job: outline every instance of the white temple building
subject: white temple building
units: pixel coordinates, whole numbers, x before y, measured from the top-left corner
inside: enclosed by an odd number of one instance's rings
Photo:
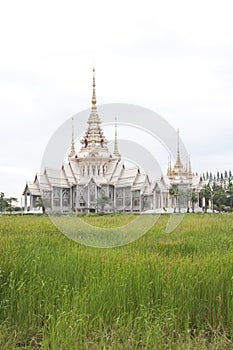
[[[23,193],[25,206],[25,211],[32,211],[41,205],[42,198],[44,210],[51,212],[95,212],[99,211],[112,212],[166,212],[177,207],[185,209],[191,207],[191,195],[194,191],[198,196],[201,186],[201,180],[199,176],[192,173],[190,159],[187,166],[183,166],[180,155],[179,132],[177,139],[177,155],[174,167],[169,160],[167,174],[158,179],[151,179],[137,167],[126,168],[121,158],[118,147],[117,132],[117,123],[115,123],[115,140],[113,154],[108,149],[108,142],[101,127],[101,121],[97,109],[95,76],[95,72],[93,68],[93,81],[92,104],[91,112],[87,121],[87,129],[81,141],[80,151],[76,152],[74,138],[74,129],[72,125],[72,141],[67,163],[62,164],[60,169],[45,168],[43,173],[36,176],[32,183],[27,183]],[[179,188],[179,192],[184,194],[180,197],[178,206],[178,199],[170,189],[174,187]],[[198,206],[198,200],[195,205]]]

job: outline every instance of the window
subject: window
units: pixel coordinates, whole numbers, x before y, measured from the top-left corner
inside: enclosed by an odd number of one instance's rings
[[[122,207],[123,205],[123,190],[121,189],[117,189],[116,192],[116,204],[118,207]]]
[[[53,188],[53,206],[56,207],[60,207],[60,197],[61,193],[60,192],[60,188]]]
[[[125,188],[125,205],[126,207],[130,207],[131,205],[131,193],[130,188]]]
[[[85,201],[83,197],[84,196],[81,196],[80,201],[79,205],[80,203],[80,207],[84,207],[85,205]]]
[[[93,183],[91,183],[89,187],[90,202],[94,202],[95,200],[95,184]]]
[[[133,195],[133,206],[135,207],[139,207],[140,203],[140,192],[138,191],[134,191],[132,195]]]
[[[70,193],[69,189],[63,189],[62,192],[62,206],[64,207],[68,207],[70,203]]]
[[[51,208],[51,201],[52,195],[51,191],[43,190],[42,193],[42,198],[43,204],[45,208]]]

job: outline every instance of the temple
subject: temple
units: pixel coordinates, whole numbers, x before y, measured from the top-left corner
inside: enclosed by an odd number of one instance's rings
[[[176,207],[186,209],[192,206],[192,194],[195,193],[197,197],[201,187],[200,177],[192,173],[190,158],[185,166],[182,163],[180,155],[180,136],[177,132],[177,155],[173,167],[170,159],[168,165],[167,173],[159,179],[152,179],[137,167],[126,167],[123,162],[119,151],[117,135],[117,120],[115,120],[115,132],[114,149],[112,153],[108,150],[108,142],[101,127],[101,120],[97,108],[96,92],[95,69],[93,69],[92,102],[91,111],[87,123],[87,128],[81,141],[81,147],[77,153],[75,147],[74,126],[72,121],[72,133],[70,150],[67,161],[62,164],[60,169],[45,168],[41,175],[37,175],[32,183],[27,183],[23,193],[24,197],[25,211],[32,211],[39,207],[43,207],[47,212],[96,212],[100,211],[109,212],[163,212],[172,210]],[[178,188],[183,195],[178,197],[174,191]],[[197,200],[195,205],[199,205]]]

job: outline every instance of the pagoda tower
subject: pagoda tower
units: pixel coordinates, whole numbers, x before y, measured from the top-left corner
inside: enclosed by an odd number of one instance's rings
[[[108,167],[108,163],[114,158],[108,149],[107,144],[108,142],[101,127],[101,119],[99,115],[97,110],[96,87],[95,72],[95,68],[93,68],[92,98],[91,103],[91,111],[87,121],[87,128],[81,141],[81,147],[79,152],[75,153],[73,135],[72,131],[72,138],[70,155],[69,160],[77,162],[79,166],[80,171],[80,175],[89,177],[94,176],[100,176],[104,175]],[[115,144],[117,142],[115,139]]]

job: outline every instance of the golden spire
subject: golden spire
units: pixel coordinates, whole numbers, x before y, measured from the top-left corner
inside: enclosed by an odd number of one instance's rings
[[[117,132],[117,119],[115,116],[115,135],[114,146],[114,150],[113,152],[114,158],[121,159],[121,156],[118,149],[118,145]]]
[[[171,158],[171,154],[168,158],[168,163],[167,176],[170,176],[172,171]]]
[[[180,142],[179,129],[177,131],[177,157],[180,157]]]
[[[177,131],[177,156],[175,166],[177,168],[183,168],[183,167],[180,156],[180,143],[179,128]]]
[[[191,175],[192,175],[192,171],[191,164],[190,154],[189,153],[188,162],[188,174]]]
[[[97,102],[96,97],[96,92],[95,87],[96,89],[95,76],[95,69],[93,66],[93,83],[92,88],[93,86],[92,101],[92,112],[96,112],[97,110],[97,105],[96,107]]]
[[[72,116],[72,136],[71,143],[71,147],[69,155],[69,158],[73,157],[74,155],[75,157],[76,151],[75,153],[75,148],[74,133],[74,119]]]

